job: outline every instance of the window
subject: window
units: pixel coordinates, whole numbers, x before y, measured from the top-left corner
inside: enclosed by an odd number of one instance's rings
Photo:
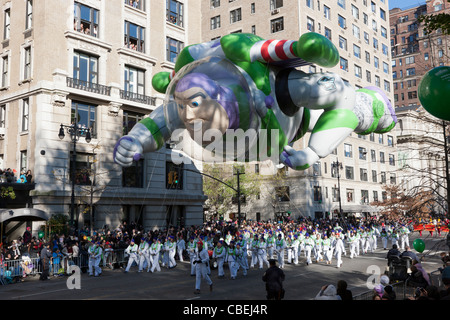
[[[31,0],[27,0],[26,7],[26,22],[25,29],[29,29],[32,27],[32,23],[33,5],[33,1]]]
[[[387,39],[387,29],[385,27],[381,26],[381,35],[385,38]]]
[[[408,76],[415,75],[415,68],[408,68],[406,71],[406,75]]]
[[[90,56],[86,54],[82,53],[75,52],[73,60],[73,78],[81,82],[85,82],[91,84],[98,84],[98,58],[94,56]]]
[[[358,39],[360,39],[360,28],[357,26],[353,24],[352,27],[352,31],[354,36]]]
[[[144,166],[145,162],[144,159],[139,159],[141,160],[137,161],[135,165],[128,167],[123,167],[122,170],[122,187],[141,188],[145,187],[144,186]]]
[[[376,5],[372,0],[371,2],[371,8],[372,12],[374,12],[375,14],[376,10]]]
[[[345,59],[341,57],[340,58],[340,69],[347,71],[348,71],[348,61]]]
[[[346,189],[347,202],[351,203],[354,202],[354,190],[352,189]]]
[[[371,150],[371,160],[372,162],[376,162],[376,151],[375,150]]]
[[[364,168],[360,168],[360,180],[363,181],[368,181],[367,169]]]
[[[4,32],[3,39],[5,39],[5,40],[10,38],[10,26],[11,28],[10,22],[11,24],[10,15],[10,9],[6,9],[4,12]]]
[[[144,5],[145,7],[145,1],[141,0],[142,1],[136,0],[124,0],[126,5],[128,5],[136,9],[143,10],[145,10]]]
[[[358,58],[361,58],[361,51],[360,47],[354,44],[353,47],[354,56]]]
[[[368,70],[366,70],[366,81],[370,83],[371,81],[371,72]]]
[[[324,13],[324,17],[329,20],[331,20],[331,15],[330,8],[325,5],[324,5],[323,9]]]
[[[384,89],[386,92],[390,92],[391,91],[390,88],[390,82],[386,80],[384,80]]]
[[[132,111],[124,110],[123,113],[123,135],[127,135],[132,128],[140,121],[144,118],[145,114],[133,112]]]
[[[386,172],[381,172],[380,175],[381,183],[384,184],[386,183]]]
[[[321,176],[321,162],[319,161],[313,164],[313,176]]]
[[[27,152],[26,150],[22,150],[21,152],[20,150],[20,171],[26,171],[28,169],[27,156]]]
[[[345,1],[346,0],[337,0],[338,5],[344,9],[345,9],[346,6]]]
[[[145,52],[145,28],[142,27],[127,21],[125,21],[124,24],[124,43],[125,47],[141,52]]]
[[[312,32],[316,31],[315,30],[314,20],[308,17],[307,18],[307,30],[308,30]]]
[[[345,169],[346,179],[353,180],[354,178],[354,168],[349,166],[346,166]]]
[[[210,7],[211,9],[215,8],[220,7],[220,0],[210,0]]]
[[[379,66],[379,58],[375,56],[374,57],[374,64],[375,68],[377,68],[378,70]]]
[[[166,40],[166,59],[171,62],[175,63],[177,57],[184,47],[184,43],[180,41],[167,37]]]
[[[388,63],[384,62],[383,63],[383,71],[387,74],[389,74],[389,67]]]
[[[124,91],[128,93],[132,93],[141,95],[145,95],[145,70],[137,69],[129,66],[125,66],[124,73]]]
[[[346,19],[340,15],[338,15],[338,23],[341,28],[346,29]]]
[[[369,204],[369,191],[367,190],[361,190],[361,204]]]
[[[378,87],[380,87],[380,77],[376,75],[375,76],[375,85]]]
[[[275,187],[275,193],[278,200],[278,201],[282,202],[286,201],[290,201],[290,190],[289,186],[283,186],[279,187]]]
[[[325,37],[329,39],[330,40],[332,40],[332,35],[331,37],[332,32],[331,29],[330,29],[326,27],[325,28],[325,34],[324,32]]]
[[[256,10],[255,5],[255,3],[251,3],[251,14],[255,14]]]
[[[31,63],[31,46],[27,46],[29,47],[24,48],[24,59],[23,80],[31,79],[32,66]]]
[[[344,146],[344,156],[347,157],[351,158],[353,157],[352,150],[352,145],[348,144],[345,143]]]
[[[6,105],[1,105],[0,108],[0,128],[5,128],[6,126]]]
[[[364,42],[367,44],[369,44],[370,40],[369,35],[368,33],[364,31]]]
[[[318,203],[322,202],[322,191],[320,186],[313,186],[313,200],[316,202],[320,202]]]
[[[395,156],[393,154],[389,154],[389,164],[393,166],[395,165]]]
[[[82,4],[75,2],[74,5],[74,30],[91,36],[98,37],[99,19],[99,11]]]
[[[375,182],[376,184],[377,180],[377,172],[376,170],[372,170],[372,182]]]
[[[332,189],[332,202],[338,202],[340,197],[339,196],[339,189],[334,187]]]
[[[359,159],[362,160],[366,160],[367,151],[366,150],[364,147],[359,147]]]
[[[183,10],[184,8],[183,3],[173,0],[167,0],[166,17],[167,21],[178,26],[182,27],[184,26],[183,15]]]
[[[306,0],[306,6],[312,9],[314,9],[314,1],[312,0]]]
[[[342,49],[347,50],[347,40],[341,36],[339,36],[339,47]]]
[[[270,10],[273,10],[283,7],[283,0],[270,0]]]
[[[74,167],[73,161],[70,161],[70,181],[72,181],[72,173],[74,169],[75,171],[74,175],[75,177],[75,185],[91,185],[93,181],[91,177],[93,173],[95,160],[95,155],[89,153],[77,152],[75,159],[75,169]],[[71,152],[71,159],[73,156],[73,152]]]
[[[372,20],[372,27],[373,31],[377,32],[378,28],[377,29],[377,24],[376,20]]]
[[[2,66],[1,64],[2,70],[2,74],[1,79],[0,88],[4,88],[8,86],[9,82],[9,78],[8,74],[9,70],[9,58],[6,54],[6,56],[2,57]]]
[[[378,202],[378,191],[373,191],[373,200],[374,202]]]
[[[380,163],[385,163],[385,157],[384,152],[380,152]]]
[[[232,10],[230,13],[230,22],[231,24],[242,20],[241,9],[242,8],[237,8],[239,9]]]
[[[210,19],[210,30],[214,30],[215,29],[220,28],[221,24],[220,26],[220,15],[216,16]]]
[[[365,25],[368,25],[368,15],[365,13],[363,13],[363,21]]]
[[[396,174],[394,173],[390,173],[390,184],[396,184]]]
[[[29,127],[29,99],[27,98],[22,100],[22,104],[21,113],[22,117],[21,130],[22,132],[27,131],[28,131]]]
[[[359,19],[359,9],[352,4],[351,6],[352,14],[355,19]]]
[[[378,39],[374,38],[373,39],[373,47],[376,49],[380,48],[379,47],[378,43]]]
[[[96,135],[96,106],[76,101],[72,101],[71,114],[71,123],[75,125],[82,128],[89,128],[91,131],[91,136],[94,138]]]
[[[380,7],[380,16],[385,22],[386,20],[386,12],[382,9]]]
[[[360,66],[357,65],[356,64],[354,69],[355,71],[355,76],[359,78],[362,78],[362,70]]]
[[[282,17],[280,18],[276,18],[278,19],[271,20],[271,33],[274,33],[285,30],[284,29],[284,18]]]

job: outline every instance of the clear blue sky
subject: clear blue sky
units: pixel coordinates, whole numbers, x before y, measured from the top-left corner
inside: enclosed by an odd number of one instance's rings
[[[409,7],[421,5],[425,3],[427,1],[423,0],[388,0],[389,6],[389,10],[395,8],[399,8],[401,9]]]

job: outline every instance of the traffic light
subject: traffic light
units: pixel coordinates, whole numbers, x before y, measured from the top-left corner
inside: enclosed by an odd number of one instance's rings
[[[182,178],[183,174],[180,165],[176,165],[170,162],[167,162],[166,167],[166,189],[182,189]]]

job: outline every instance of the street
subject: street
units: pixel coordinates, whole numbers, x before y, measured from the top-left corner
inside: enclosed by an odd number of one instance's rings
[[[123,273],[123,269],[110,270],[105,268],[101,277],[89,277],[87,273],[81,273],[80,284],[80,289],[69,289],[67,283],[68,277],[53,277],[48,281],[39,281],[38,276],[26,278],[23,282],[0,287],[0,300],[161,300],[182,300],[186,301],[217,300],[225,301],[256,300],[265,300],[265,285],[261,278],[267,266],[262,269],[254,268],[249,270],[248,274],[245,278],[239,270],[237,280],[230,280],[228,267],[225,267],[226,279],[217,279],[217,270],[212,270],[213,289],[211,293],[206,281],[202,281],[202,289],[199,295],[194,294],[195,277],[190,275],[189,262],[178,262],[177,267],[173,269],[162,268],[162,272],[150,273],[145,272],[137,273],[137,267],[132,267],[129,273]],[[368,291],[367,281],[373,281],[374,273],[378,270],[383,274],[387,264],[386,255],[387,251],[382,248],[379,241],[378,248],[375,252],[349,259],[348,255],[343,257],[343,264],[342,268],[336,268],[336,262],[334,258],[332,265],[327,265],[323,262],[306,265],[303,254],[298,266],[286,264],[284,270],[286,277],[284,284],[286,292],[285,300],[312,300],[324,284],[336,284],[338,280],[345,280],[354,295]],[[422,263],[427,272],[433,272],[442,266],[439,253],[449,248],[445,246],[445,236],[440,238],[422,238],[426,244],[425,254],[426,258]],[[411,247],[416,236],[415,232],[410,238]]]

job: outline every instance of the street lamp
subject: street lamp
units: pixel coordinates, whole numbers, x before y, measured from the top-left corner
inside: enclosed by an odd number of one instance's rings
[[[342,206],[341,199],[340,180],[340,174],[339,169],[343,169],[342,163],[339,162],[337,158],[336,161],[331,163],[332,168],[335,172],[337,176],[338,182],[338,191],[339,209],[339,215],[341,219],[342,217]]]
[[[90,143],[91,139],[91,134],[90,129],[82,126],[73,124],[71,125],[65,125],[61,124],[58,136],[62,141],[65,136],[65,131],[70,135],[73,146],[72,163],[71,178],[72,186],[71,201],[70,222],[70,226],[74,228],[75,199],[75,180],[76,158],[76,144],[80,137],[84,135],[86,143]]]

